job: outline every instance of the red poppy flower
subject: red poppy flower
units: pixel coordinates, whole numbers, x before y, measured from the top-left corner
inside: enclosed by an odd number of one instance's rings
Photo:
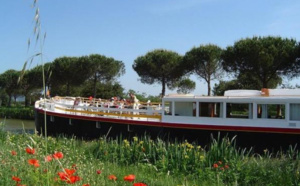
[[[45,157],[45,162],[49,162],[52,161],[52,157],[53,156],[49,155]]]
[[[80,178],[81,177],[72,175],[68,177],[67,182],[68,183],[74,183],[81,180],[80,179]]]
[[[131,174],[132,175],[128,175],[124,177],[124,181],[133,182],[135,179],[135,175]]]
[[[60,178],[62,181],[66,181],[68,183],[74,183],[80,180],[80,177],[78,176],[72,175],[77,171],[73,169],[64,169],[64,172],[58,172],[58,174]]]
[[[56,159],[62,159],[63,157],[63,153],[61,152],[57,152],[53,154],[53,158]]]
[[[139,183],[134,183],[133,186],[147,186],[147,184],[141,182]]]
[[[40,160],[34,159],[29,159],[28,162],[29,164],[35,166],[35,167],[39,167],[40,166],[39,161]]]
[[[17,156],[17,152],[13,150],[11,151],[11,155],[15,156],[16,154]]]
[[[74,169],[64,169],[64,170],[68,175],[72,175],[77,171]]]
[[[227,165],[225,165],[224,168],[227,169],[230,167]]]
[[[81,186],[90,186],[90,184],[84,184]]]
[[[17,181],[15,182],[20,182],[22,180],[20,178],[16,176],[12,176],[12,180]]]
[[[213,168],[218,168],[218,164],[216,162],[214,165],[213,163]]]
[[[101,174],[102,173],[101,170],[97,170],[96,172],[97,174]]]
[[[26,150],[27,153],[30,154],[35,154],[35,150],[36,149],[27,147]]]
[[[108,178],[110,180],[116,181],[117,179],[118,178],[114,175],[109,175]]]

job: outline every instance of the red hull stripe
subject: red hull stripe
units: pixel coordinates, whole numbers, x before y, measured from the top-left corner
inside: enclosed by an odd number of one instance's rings
[[[46,114],[48,115],[61,117],[65,118],[76,119],[84,120],[97,121],[110,123],[127,124],[138,125],[149,126],[162,127],[177,128],[188,129],[209,130],[231,131],[253,132],[274,133],[296,134],[300,134],[300,129],[281,128],[263,127],[257,127],[235,126],[222,126],[218,125],[198,124],[194,124],[174,123],[160,122],[146,121],[132,120],[118,119],[108,118],[92,117],[75,115],[71,115],[59,113],[51,112],[47,111]],[[40,109],[36,109],[38,112],[44,114],[44,111]]]

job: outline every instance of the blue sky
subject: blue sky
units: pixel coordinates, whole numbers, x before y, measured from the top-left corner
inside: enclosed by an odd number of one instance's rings
[[[183,55],[193,47],[212,43],[224,48],[243,38],[257,36],[280,36],[286,38],[293,38],[300,42],[300,0],[294,0],[164,0],[111,0],[107,1],[101,0],[40,0],[39,4],[42,27],[42,33],[47,32],[47,37],[43,46],[44,62],[50,62],[59,57],[66,56],[83,56],[97,53],[123,61],[126,67],[126,74],[118,79],[126,90],[131,89],[153,95],[158,95],[161,91],[161,84],[149,85],[141,84],[138,76],[132,68],[133,61],[139,56],[144,55],[148,52],[155,49],[164,49],[171,50]],[[9,69],[21,70],[24,63],[31,55],[39,51],[39,48],[32,45],[29,51],[27,51],[27,40],[33,36],[34,23],[33,19],[35,10],[31,8],[32,0],[3,0],[0,7],[0,74]],[[193,75],[192,79],[196,82],[196,89],[193,93],[198,95],[207,93],[206,83]],[[37,60],[32,66],[40,64]],[[168,90],[167,93],[176,92]]]

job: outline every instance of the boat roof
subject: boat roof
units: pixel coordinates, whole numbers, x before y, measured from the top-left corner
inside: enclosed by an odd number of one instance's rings
[[[255,90],[231,90],[225,91],[224,95],[222,96],[204,96],[189,94],[169,94],[164,97],[164,100],[169,100],[173,99],[180,100],[196,99],[207,100],[221,100],[225,99],[236,100],[244,100],[248,99],[251,100],[255,99],[260,100],[266,99],[265,100],[286,99],[299,99],[300,101],[300,89],[262,89],[261,91]]]

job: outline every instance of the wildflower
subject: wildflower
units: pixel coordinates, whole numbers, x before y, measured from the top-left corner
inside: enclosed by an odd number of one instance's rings
[[[102,173],[101,170],[97,170],[96,172],[97,174],[101,174]]]
[[[218,164],[221,165],[222,165],[222,161],[218,161]]]
[[[135,179],[135,175],[131,174],[129,175],[128,175],[124,177],[124,181],[133,182]]]
[[[29,164],[34,166],[35,167],[39,167],[40,165],[38,160],[36,159],[29,159],[28,162]]]
[[[15,156],[16,154],[17,156],[17,152],[13,150],[11,151],[11,155]]]
[[[62,159],[63,157],[63,153],[61,152],[57,152],[53,154],[53,158],[56,159]]]
[[[147,186],[147,184],[141,182],[139,183],[134,183],[133,186]]]
[[[81,186],[90,186],[90,184],[84,184]]]
[[[129,147],[130,145],[129,141],[125,139],[123,141],[125,147]]]
[[[224,171],[224,167],[221,167],[220,170]]]
[[[200,157],[200,161],[204,161],[205,158],[202,154]]]
[[[17,181],[15,182],[20,182],[22,180],[20,178],[16,176],[12,176],[12,180]]]
[[[81,177],[72,175],[68,178],[67,183],[74,183],[81,180],[80,179],[80,178]]]
[[[74,183],[80,180],[80,177],[78,176],[72,175],[77,171],[74,169],[64,169],[64,172],[58,172],[58,175],[62,181],[66,181],[68,183]]]
[[[118,178],[114,175],[109,175],[108,178],[110,180],[116,181],[117,179]]]
[[[138,139],[135,135],[133,138],[134,142],[137,142],[138,140]]]
[[[227,165],[225,165],[224,168],[227,169],[230,167]]]
[[[27,153],[30,154],[35,154],[35,150],[36,149],[27,147],[26,150]]]
[[[213,168],[218,168],[218,164],[216,162],[214,165],[213,163]]]
[[[49,155],[45,157],[45,162],[49,162],[52,161],[52,157],[53,156]]]

